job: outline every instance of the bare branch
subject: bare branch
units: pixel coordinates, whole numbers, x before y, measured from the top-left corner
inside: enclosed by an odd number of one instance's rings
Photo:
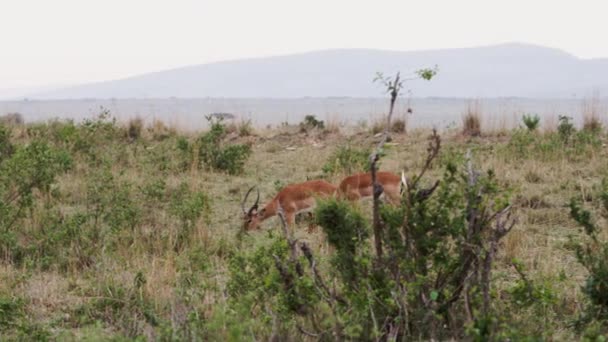
[[[290,261],[295,265],[296,271],[299,276],[303,276],[304,273],[301,265],[297,259],[297,246],[296,248],[297,241],[290,233],[285,219],[283,207],[279,207],[277,214],[280,219],[283,233],[285,238],[288,243],[290,251]]]
[[[437,131],[434,127],[432,133],[429,139],[429,144],[427,148],[427,158],[423,167],[419,174],[415,177],[414,181],[410,184],[409,188],[415,189],[421,179],[430,167],[434,159],[438,156],[441,146],[441,139],[439,135],[438,136]]]

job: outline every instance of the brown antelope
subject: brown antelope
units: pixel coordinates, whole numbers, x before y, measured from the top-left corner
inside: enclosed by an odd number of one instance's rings
[[[373,196],[373,187],[371,173],[367,172],[352,175],[347,177],[342,180],[338,187],[338,197],[352,201],[355,201],[364,198]],[[378,184],[382,186],[383,192],[390,203],[397,204],[401,201],[401,191],[404,184],[404,176],[400,176],[389,172],[383,172],[379,171],[376,174]]]
[[[258,206],[260,197],[259,190],[257,192],[257,197],[255,202],[249,210],[245,210],[245,203],[250,193],[255,187],[250,188],[241,204],[243,212],[244,230],[253,230],[258,228],[259,224],[265,220],[278,214],[279,210],[282,209],[288,226],[293,226],[295,219],[297,213],[310,211],[315,207],[317,197],[330,197],[335,193],[337,188],[333,185],[323,180],[312,180],[306,182],[288,185],[278,192],[275,197],[260,210],[258,210]]]

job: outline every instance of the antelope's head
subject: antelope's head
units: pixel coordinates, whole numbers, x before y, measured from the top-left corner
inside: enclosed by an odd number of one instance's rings
[[[260,221],[260,217],[258,209],[259,201],[260,197],[259,190],[254,186],[249,189],[244,198],[241,204],[242,209],[243,213],[243,229],[246,231],[257,229],[259,225]],[[255,187],[256,188],[257,196],[255,203],[247,211],[244,207],[248,197]]]

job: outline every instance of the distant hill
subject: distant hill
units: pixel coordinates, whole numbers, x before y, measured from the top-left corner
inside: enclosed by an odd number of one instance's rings
[[[421,68],[439,66],[439,75],[432,82],[418,81],[409,83],[414,96],[463,97],[566,97],[589,95],[593,89],[605,94],[608,90],[608,59],[583,60],[560,50],[525,44],[512,43],[484,47],[403,52],[362,49],[345,49],[321,51],[284,56],[238,60],[190,66],[112,81],[86,84],[63,89],[32,94],[29,98],[48,99],[102,98],[163,98],[240,97],[244,98],[261,97],[281,98],[346,96],[353,97],[375,97],[383,94],[380,85],[371,82],[378,71],[391,75],[397,71],[408,73]]]

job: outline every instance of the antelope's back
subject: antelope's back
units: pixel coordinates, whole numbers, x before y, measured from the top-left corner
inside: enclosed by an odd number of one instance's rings
[[[371,186],[371,173],[359,173],[352,175],[348,176],[342,180],[339,186],[339,191],[343,193],[347,192],[349,188],[363,188]]]
[[[333,195],[337,189],[338,188],[334,185],[324,180],[314,180],[303,183],[302,184],[307,186],[309,188],[312,195]]]

